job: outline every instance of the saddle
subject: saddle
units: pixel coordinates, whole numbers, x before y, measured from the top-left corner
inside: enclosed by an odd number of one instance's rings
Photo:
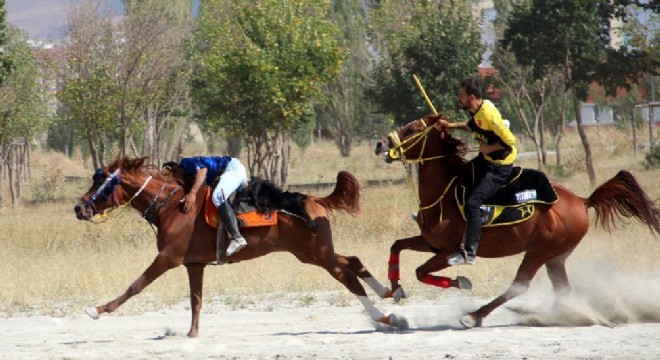
[[[542,172],[531,169],[523,169],[519,167],[514,167],[512,173],[507,182],[501,189],[481,206],[481,212],[482,226],[488,227],[515,224],[526,221],[534,215],[535,209],[534,203],[553,204],[559,199],[547,176]],[[463,183],[455,186],[455,197],[463,218],[466,219],[464,208],[467,196],[475,186],[473,177],[463,177]]]
[[[239,194],[239,196],[233,196],[229,198],[230,203],[236,214],[240,228],[246,228],[268,226],[277,225],[277,211],[272,211],[263,213],[258,212],[256,208],[248,203],[247,199]],[[215,206],[212,201],[212,190],[209,186],[206,193],[204,210],[206,223],[213,228],[217,228],[220,224],[220,220],[217,208]]]

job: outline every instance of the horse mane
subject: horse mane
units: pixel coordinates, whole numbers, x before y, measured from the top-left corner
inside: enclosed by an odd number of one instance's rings
[[[257,177],[252,177],[245,191],[248,203],[256,208],[258,212],[264,213],[279,210],[283,210],[301,218],[312,228],[316,228],[316,225],[305,210],[304,202],[308,195],[297,192],[284,191],[270,181]]]
[[[122,157],[118,156],[107,168],[108,172],[112,172],[118,168],[122,168],[122,171],[130,173],[142,173],[164,181],[170,180],[174,180],[178,185],[183,186],[186,184],[186,180],[180,171],[167,167],[161,170],[154,166],[149,164],[145,164],[149,157],[147,156],[135,158],[131,158],[127,156]],[[171,162],[165,163],[170,164]]]
[[[441,140],[443,151],[447,155],[451,156],[455,155],[464,161],[462,162],[465,163],[464,157],[468,153],[469,149],[468,144],[462,140],[454,137],[449,133],[443,130],[444,134],[444,138]]]

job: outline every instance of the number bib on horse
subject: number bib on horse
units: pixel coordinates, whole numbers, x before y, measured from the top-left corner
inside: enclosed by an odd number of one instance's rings
[[[514,167],[513,172],[508,182],[492,197],[487,200],[481,207],[481,217],[483,226],[487,227],[519,223],[531,218],[535,211],[534,203],[554,204],[558,199],[557,194],[544,173],[531,169],[523,169],[519,167]],[[458,184],[455,188],[455,197],[463,218],[466,218],[464,210],[467,196],[475,184],[467,184],[466,180],[464,184]]]

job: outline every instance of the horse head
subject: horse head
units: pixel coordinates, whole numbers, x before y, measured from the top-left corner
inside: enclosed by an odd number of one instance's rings
[[[463,142],[450,136],[447,131],[438,121],[443,117],[440,115],[427,115],[425,118],[412,121],[404,125],[397,130],[390,133],[385,140],[381,140],[377,142],[375,151],[377,155],[383,155],[386,162],[390,163],[396,160],[400,160],[406,163],[416,163],[457,154],[464,154],[467,150]]]
[[[92,220],[94,216],[103,217],[106,211],[129,203],[139,195],[147,186],[153,177],[148,174],[143,168],[146,157],[131,159],[125,157],[118,159],[108,166],[96,170],[92,177],[92,184],[74,208],[75,213],[77,218],[81,220]]]

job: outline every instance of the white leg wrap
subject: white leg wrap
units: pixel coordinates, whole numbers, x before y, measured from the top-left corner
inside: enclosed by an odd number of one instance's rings
[[[384,317],[384,315],[381,311],[377,309],[369,299],[368,297],[364,296],[358,296],[358,298],[369,314],[374,321],[377,321]]]
[[[374,291],[380,298],[383,298],[389,289],[385,288],[378,280],[373,277],[369,277],[364,279],[364,280]]]

